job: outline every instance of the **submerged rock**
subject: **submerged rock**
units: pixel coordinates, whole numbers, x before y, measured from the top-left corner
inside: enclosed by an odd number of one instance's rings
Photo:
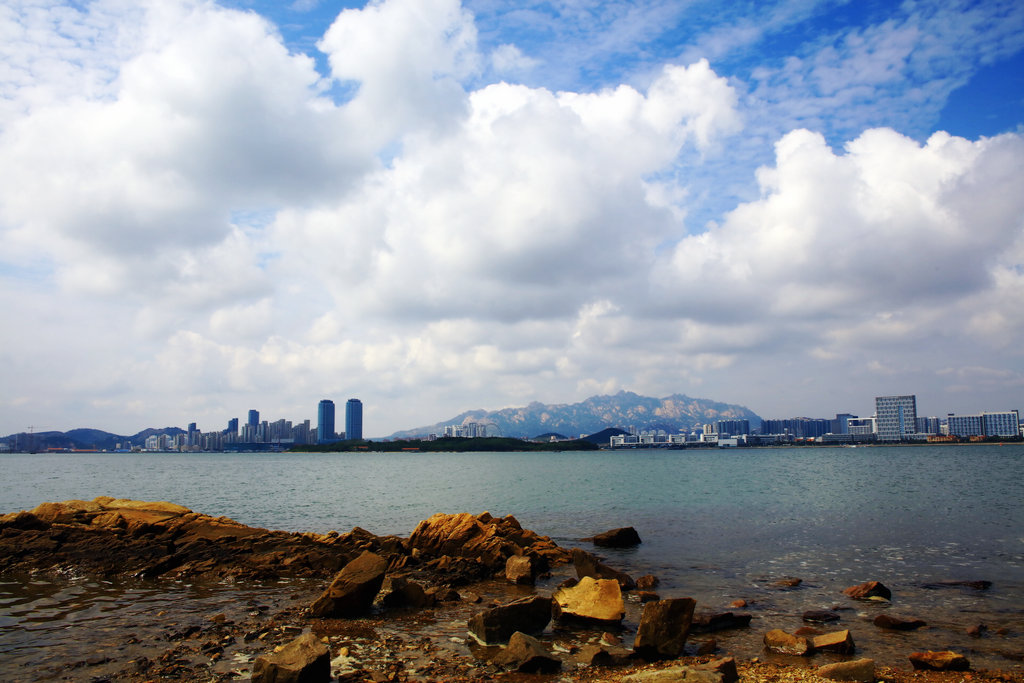
[[[749,627],[752,620],[752,615],[748,613],[736,613],[730,612],[702,612],[694,615],[691,629],[695,632],[705,633],[731,629]]]
[[[926,626],[926,622],[920,619],[906,618],[891,614],[883,613],[876,616],[872,623],[877,627],[890,630],[900,630],[905,631],[914,630]]]
[[[628,548],[641,544],[641,540],[636,530],[632,527],[625,527],[606,531],[596,535],[590,539],[595,545],[600,547],[621,548]]]
[[[892,595],[890,589],[878,581],[869,581],[864,583],[849,587],[843,590],[844,594],[851,598],[861,600],[865,600],[873,598],[882,598],[886,600],[891,600]]]
[[[812,650],[810,643],[807,638],[800,636],[793,635],[779,629],[775,629],[768,632],[764,635],[764,646],[770,651],[780,654],[804,656],[810,654]]]

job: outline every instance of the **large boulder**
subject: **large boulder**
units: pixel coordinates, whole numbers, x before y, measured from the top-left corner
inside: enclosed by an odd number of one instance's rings
[[[529,635],[516,631],[510,638],[507,647],[494,658],[494,663],[520,673],[535,673],[552,674],[560,671],[562,664],[561,660],[551,655],[537,639]]]
[[[647,660],[661,659],[678,657],[682,653],[688,635],[696,603],[692,598],[675,598],[646,603],[642,615],[634,643],[634,651],[641,657]]]
[[[624,616],[625,607],[619,583],[611,579],[596,579],[588,576],[582,578],[575,586],[560,588],[551,596],[554,601],[553,610],[555,617],[561,619],[602,622],[620,622]]]
[[[636,585],[632,578],[627,574],[610,567],[601,562],[597,557],[579,548],[572,548],[571,557],[574,567],[579,578],[590,577],[597,579],[612,579],[618,582],[622,590],[632,590]]]
[[[875,673],[875,662],[871,659],[864,658],[856,660],[837,662],[820,666],[815,672],[820,676],[831,680],[861,683],[871,683],[876,680]]]
[[[507,558],[505,569],[505,579],[511,583],[519,585],[533,585],[535,581],[535,576],[536,572],[532,558],[528,556],[522,556],[514,555]]]
[[[369,610],[383,583],[388,564],[383,558],[369,551],[365,551],[345,566],[336,576],[326,591],[311,605],[310,614],[315,617],[349,617],[359,615]]]
[[[385,579],[378,599],[381,605],[388,608],[411,608],[415,609],[431,607],[437,603],[437,591],[429,592],[420,584],[403,576],[390,576]]]
[[[864,583],[849,587],[843,590],[844,594],[851,598],[861,600],[867,600],[877,598],[881,598],[885,600],[891,600],[892,595],[890,589],[878,581],[869,581]]]
[[[766,649],[777,654],[795,655],[802,656],[811,654],[812,648],[810,643],[807,638],[787,633],[779,629],[775,629],[768,632],[764,635],[764,644]]]
[[[912,653],[909,657],[914,670],[949,671],[965,671],[970,670],[970,664],[968,659],[962,655],[949,651],[927,651]]]
[[[329,647],[307,631],[274,653],[257,657],[253,666],[251,677],[252,683],[325,683],[331,680]]]
[[[632,527],[624,527],[610,530],[593,536],[591,540],[595,545],[600,547],[623,548],[634,547],[642,542],[636,530]]]
[[[476,613],[470,619],[468,623],[469,632],[479,641],[485,644],[506,643],[516,631],[531,635],[540,634],[546,628],[552,617],[552,598],[537,596],[523,598]]]

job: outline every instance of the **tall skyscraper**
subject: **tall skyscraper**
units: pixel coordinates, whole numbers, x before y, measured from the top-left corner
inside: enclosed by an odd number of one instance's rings
[[[876,397],[876,407],[877,435],[878,441],[899,441],[909,437],[916,432],[916,395],[904,395],[902,396],[890,396]]]
[[[335,440],[335,406],[333,400],[324,399],[319,402],[318,407],[318,416],[317,439],[317,443],[327,443]]]
[[[251,408],[248,412],[248,419],[247,424],[255,430],[259,425],[259,411]]]
[[[239,429],[239,418],[231,418],[228,423],[227,434],[233,435],[237,436]]]
[[[362,420],[362,402],[358,399],[352,398],[347,401],[346,408],[346,440],[361,440],[363,437]]]

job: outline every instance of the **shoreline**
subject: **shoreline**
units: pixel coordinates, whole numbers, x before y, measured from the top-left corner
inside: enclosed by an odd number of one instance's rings
[[[422,523],[409,538],[376,536],[357,527],[346,534],[287,533],[249,527],[223,517],[211,518],[173,504],[99,498],[92,500],[42,504],[32,511],[0,516],[0,577],[22,576],[41,579],[54,572],[59,582],[71,568],[78,576],[131,577],[158,585],[166,581],[219,585],[224,594],[249,591],[264,598],[255,605],[197,615],[183,606],[173,607],[152,626],[162,646],[152,648],[153,636],[142,637],[138,625],[127,625],[110,654],[65,662],[58,669],[73,680],[92,680],[101,675],[135,682],[175,674],[181,680],[236,680],[244,677],[255,658],[307,630],[326,640],[343,680],[451,680],[520,679],[490,661],[501,648],[473,646],[468,641],[466,623],[473,614],[521,596],[551,593],[574,572],[570,554],[548,538],[520,528],[514,518],[483,515],[437,515]],[[453,589],[429,604],[387,607],[378,602],[355,618],[311,618],[307,608],[336,572],[365,549],[388,558],[388,575],[408,578],[429,589]],[[729,636],[692,632],[681,658],[645,664],[624,657],[619,667],[579,666],[581,648],[602,642],[607,628],[572,628],[553,621],[540,640],[563,660],[561,680],[617,681],[628,674],[731,656]],[[815,666],[826,661],[764,655],[736,658],[743,678],[755,681],[817,680]],[[533,585],[513,585],[503,578],[507,558],[517,554],[546,558],[549,565]],[[605,648],[611,653],[627,652],[643,605],[638,590],[625,590],[626,618],[615,632],[621,642]],[[880,681],[960,681],[965,675],[912,672],[908,663],[906,669],[877,666]],[[1007,668],[970,672],[974,680],[1024,681],[1024,667],[1007,659]],[[697,654],[711,639],[719,642],[714,656]],[[254,590],[255,581],[284,581]]]

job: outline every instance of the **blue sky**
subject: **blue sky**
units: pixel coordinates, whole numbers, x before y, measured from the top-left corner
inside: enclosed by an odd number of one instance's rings
[[[495,0],[388,0],[373,3],[15,0],[0,15],[0,316],[20,323],[0,339],[0,432],[89,426],[127,433],[149,426],[195,422],[214,430],[253,407],[269,418],[312,419],[319,399],[362,398],[370,436],[437,422],[467,409],[579,400],[624,389],[655,396],[679,393],[744,404],[765,417],[870,414],[874,395],[915,392],[923,414],[1022,408],[1024,295],[1024,9],[1018,2],[502,2]]]

